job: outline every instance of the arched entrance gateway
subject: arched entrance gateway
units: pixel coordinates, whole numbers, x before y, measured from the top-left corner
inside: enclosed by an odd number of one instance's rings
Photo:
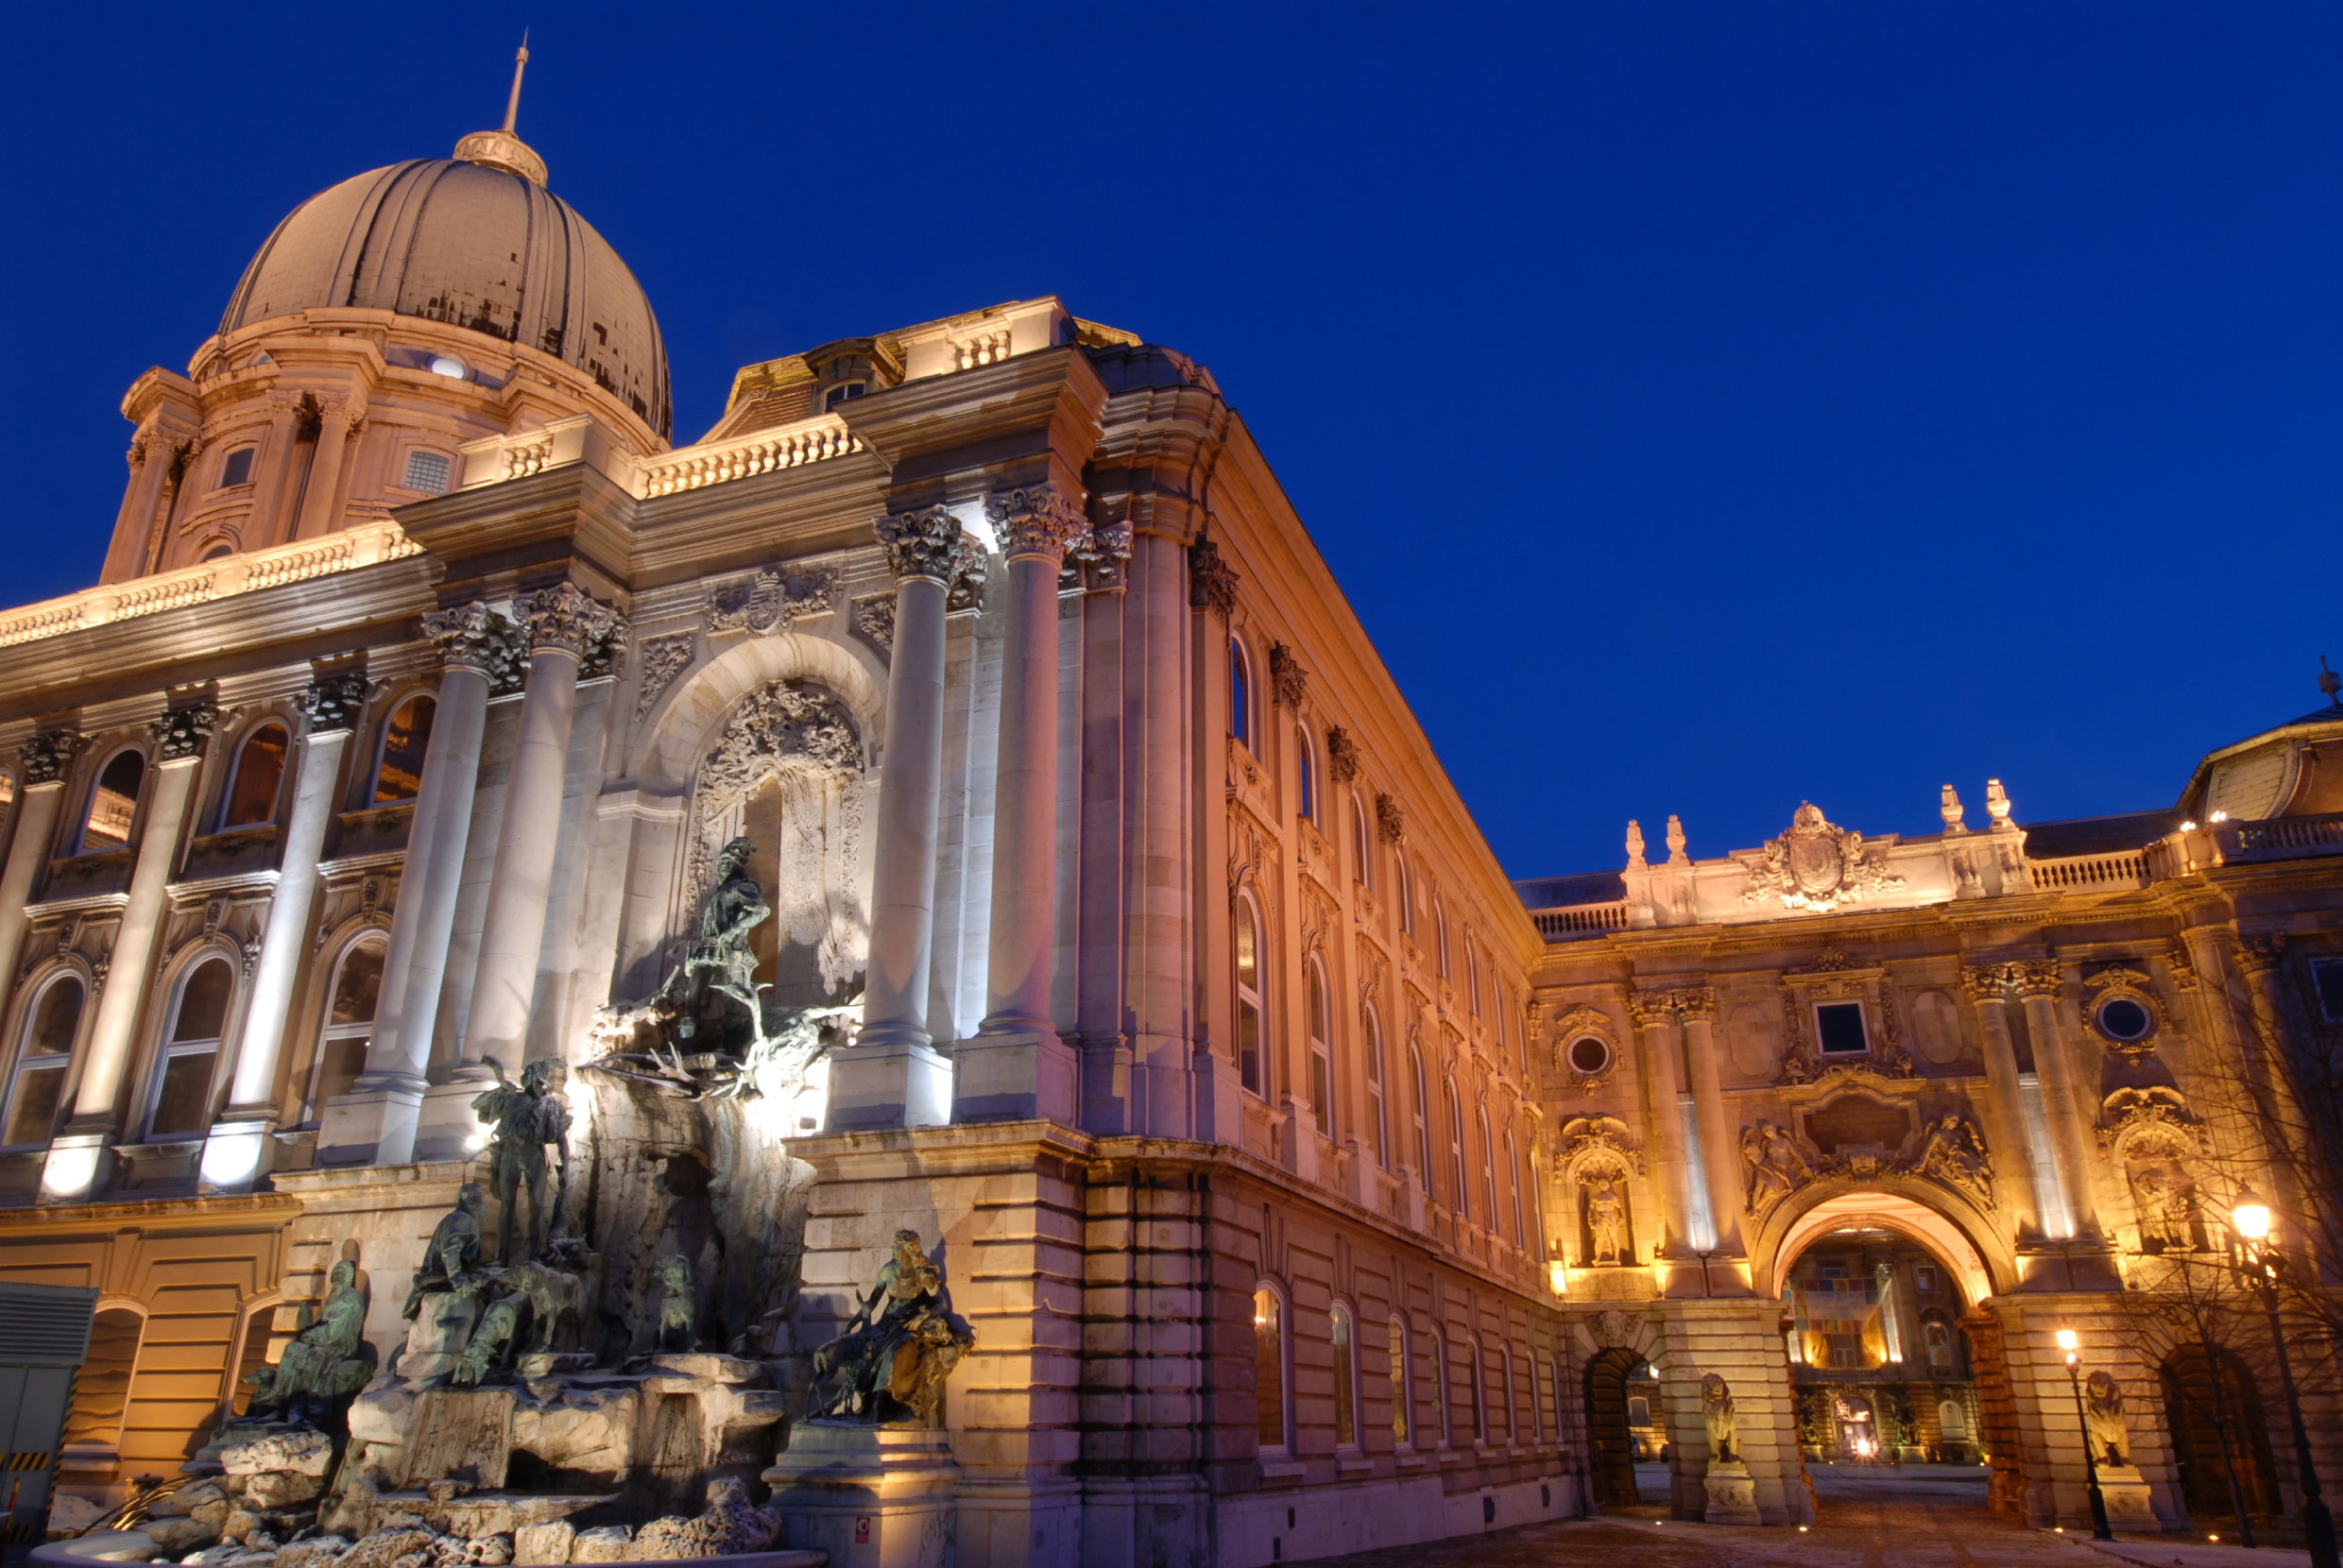
[[[1834,1193],[1793,1216],[1780,1216],[1766,1292],[1779,1301],[1799,1456],[1825,1515],[1832,1503],[1909,1501],[1986,1510],[1990,1501],[1985,1403],[1979,1392],[1980,1356],[1999,1357],[1999,1336],[1971,1333],[1977,1307],[1993,1290],[1992,1270],[1967,1232],[1932,1202],[1891,1191]],[[1996,1364],[1986,1376],[2007,1379]]]

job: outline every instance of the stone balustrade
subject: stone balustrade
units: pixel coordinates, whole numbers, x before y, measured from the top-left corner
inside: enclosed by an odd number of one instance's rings
[[[2028,860],[2028,868],[2036,891],[2072,890],[2109,891],[2147,887],[2151,878],[2146,852],[2143,850],[2044,860]]]
[[[829,459],[864,450],[840,416],[825,413],[788,424],[638,459],[614,444],[591,419],[582,416],[530,430],[465,444],[464,490],[529,477],[578,462],[593,467],[639,500],[663,497]]]
[[[0,646],[8,646],[346,571],[418,554],[420,549],[389,519],[365,520],[339,534],[248,553],[223,556],[194,566],[43,602],[0,615]]]

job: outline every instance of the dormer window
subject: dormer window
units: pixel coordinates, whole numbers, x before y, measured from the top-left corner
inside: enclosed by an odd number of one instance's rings
[[[246,485],[251,482],[251,473],[256,448],[248,446],[229,452],[223,462],[218,487],[224,488]]]
[[[824,412],[833,411],[845,402],[864,396],[868,389],[867,383],[861,381],[840,383],[829,388],[825,394]]]
[[[403,487],[430,494],[444,494],[450,487],[452,477],[452,460],[447,454],[419,450],[408,452]]]

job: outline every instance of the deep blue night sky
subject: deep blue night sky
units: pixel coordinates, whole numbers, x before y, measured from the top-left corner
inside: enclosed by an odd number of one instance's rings
[[[1696,856],[1759,844],[1807,796],[1861,831],[1930,831],[1943,780],[1981,817],[1986,775],[2006,779],[2022,821],[2167,805],[2200,752],[2317,706],[2317,655],[2342,659],[2336,539],[2343,9],[2264,4],[1328,6],[522,6],[487,0],[455,10],[314,4],[26,9],[11,21],[3,283],[18,318],[4,416],[14,445],[7,600],[25,603],[94,582],[124,477],[120,394],[151,363],[183,367],[272,224],[316,189],[496,123],[521,26],[536,29],[522,128],[570,199],[631,262],[659,313],[674,361],[679,438],[707,428],[739,363],[1041,292],[1205,360],[1256,434],[1511,874],[1615,867],[1624,819],[1683,813]]]

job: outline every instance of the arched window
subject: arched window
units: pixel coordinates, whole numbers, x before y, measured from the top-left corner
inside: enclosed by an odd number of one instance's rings
[[[1310,1066],[1309,1092],[1312,1111],[1319,1133],[1330,1138],[1338,1135],[1334,1116],[1334,1087],[1325,981],[1322,965],[1313,958],[1307,970],[1307,1009]]]
[[[1403,1448],[1410,1444],[1411,1429],[1411,1382],[1405,1324],[1401,1319],[1394,1316],[1387,1324],[1388,1376],[1391,1388],[1392,1428],[1395,1444]]]
[[[1229,644],[1229,693],[1230,697],[1229,732],[1232,737],[1249,747],[1251,743],[1251,684],[1248,661],[1241,644],[1232,636]]]
[[[422,771],[436,711],[436,699],[420,692],[400,704],[384,725],[369,805],[378,806],[393,805],[415,800],[419,793]]]
[[[1497,1231],[1499,1215],[1494,1147],[1489,1120],[1485,1109],[1476,1108],[1475,1122],[1482,1170],[1484,1205],[1482,1217],[1486,1227],[1493,1232]]]
[[[1400,929],[1405,933],[1412,934],[1414,930],[1414,893],[1411,867],[1404,852],[1395,852],[1397,899]]]
[[[67,1449],[94,1450],[110,1457],[119,1451],[128,1395],[139,1360],[146,1317],[143,1311],[128,1306],[109,1304],[94,1314],[86,1355],[75,1378],[60,1443]]]
[[[1516,1245],[1526,1249],[1528,1245],[1522,1203],[1523,1174],[1514,1133],[1509,1128],[1504,1138],[1505,1159],[1509,1181],[1512,1238]]]
[[[1468,930],[1465,934],[1463,946],[1465,960],[1467,1002],[1470,1014],[1476,1017],[1482,1015],[1480,976],[1476,945],[1472,933]]]
[[[1471,1216],[1462,1104],[1453,1080],[1443,1079],[1447,1113],[1453,1207],[1459,1219],[1469,1219]]]
[[[12,1149],[45,1146],[53,1137],[63,1104],[63,1090],[86,997],[86,989],[79,976],[69,972],[57,976],[43,989],[29,1009],[6,1109],[5,1133],[0,1144]]]
[[[1388,1127],[1383,1044],[1377,1020],[1371,1007],[1362,1013],[1362,1040],[1368,1112],[1368,1130],[1377,1167],[1389,1169]]]
[[[1297,725],[1295,730],[1297,795],[1299,815],[1304,820],[1315,823],[1317,815],[1315,758],[1308,726]]]
[[[212,956],[193,965],[180,980],[156,1076],[148,1130],[150,1138],[185,1137],[202,1134],[209,1124],[212,1083],[223,1043],[233,987],[233,969],[225,958]]]
[[[1331,1309],[1329,1328],[1334,1377],[1334,1414],[1335,1442],[1339,1449],[1358,1447],[1356,1366],[1353,1318],[1348,1308],[1338,1302]]]
[[[1444,979],[1450,978],[1450,965],[1448,930],[1445,916],[1445,907],[1435,895],[1432,905],[1435,937],[1435,954],[1438,975]]]
[[[272,721],[250,731],[238,749],[225,795],[220,826],[224,830],[274,822],[289,745],[289,733],[285,725]]]
[[[1502,1346],[1484,1346],[1483,1358],[1484,1384],[1486,1390],[1486,1411],[1484,1429],[1486,1436],[1502,1435],[1509,1442],[1518,1436],[1513,1429],[1513,1392],[1510,1386],[1510,1355]]]
[[[371,938],[353,944],[343,954],[337,966],[318,1045],[310,1098],[313,1116],[321,1115],[329,1099],[347,1093],[366,1069],[374,1017],[377,1009],[385,953],[385,942]]]
[[[1545,1363],[1525,1354],[1530,1381],[1530,1392],[1532,1408],[1532,1440],[1541,1443],[1546,1442],[1548,1427],[1548,1404],[1550,1397],[1550,1382]]]
[[[1254,1292],[1257,1389],[1257,1431],[1259,1446],[1265,1450],[1283,1450],[1288,1447],[1285,1337],[1283,1304],[1276,1291],[1265,1283]]]
[[[100,771],[92,791],[78,845],[78,852],[93,853],[126,847],[130,839],[146,767],[145,756],[135,749],[125,749],[111,758]]]
[[[1411,1109],[1416,1146],[1418,1185],[1428,1195],[1431,1192],[1432,1145],[1429,1130],[1428,1088],[1425,1069],[1420,1050],[1411,1045],[1409,1055],[1412,1092]]]
[[[1238,1065],[1244,1088],[1264,1099],[1268,1093],[1263,1067],[1264,990],[1262,983],[1261,939],[1257,912],[1249,897],[1240,896],[1237,904],[1234,934]]]
[[[1454,1447],[1456,1437],[1451,1370],[1446,1353],[1445,1338],[1436,1329],[1431,1332],[1430,1351],[1438,1404],[1439,1441],[1443,1448]]]
[[[1365,805],[1354,792],[1350,797],[1350,813],[1354,881],[1372,890],[1373,882],[1373,864]]]

